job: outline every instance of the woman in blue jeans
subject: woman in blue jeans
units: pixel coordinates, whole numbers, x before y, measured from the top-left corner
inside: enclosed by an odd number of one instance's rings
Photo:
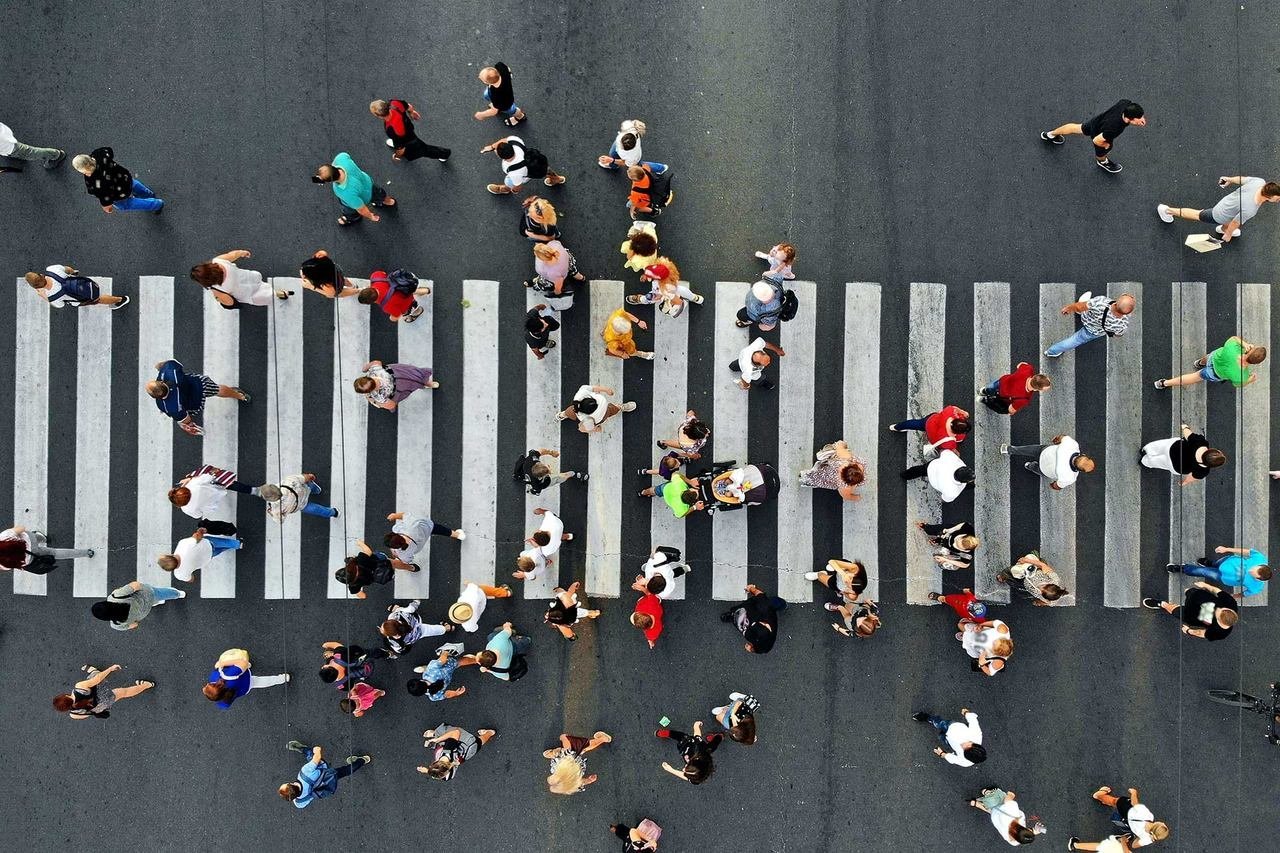
[[[105,213],[111,213],[115,210],[160,212],[165,202],[156,196],[146,185],[135,179],[130,171],[116,162],[111,147],[96,148],[90,155],[78,154],[73,158],[72,166],[84,176],[87,193],[95,197]]]

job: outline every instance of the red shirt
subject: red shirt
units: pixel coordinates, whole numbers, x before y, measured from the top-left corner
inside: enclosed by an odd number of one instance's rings
[[[1027,405],[1031,400],[1033,392],[1027,389],[1028,380],[1034,375],[1035,370],[1029,363],[1022,362],[1017,365],[1014,371],[1001,377],[999,381],[998,395],[1008,401],[1010,414]]]
[[[655,642],[661,634],[663,629],[663,606],[661,600],[654,594],[648,593],[638,600],[635,606],[635,612],[650,615],[654,621],[652,627],[644,631],[644,635],[649,642]]]
[[[939,411],[928,416],[925,421],[925,431],[927,439],[939,451],[946,449],[955,449],[958,442],[964,439],[965,435],[951,436],[946,431],[946,424],[949,419],[964,417],[963,411],[954,405],[950,405]]]
[[[380,305],[385,314],[391,317],[400,317],[409,311],[415,300],[413,294],[394,293],[387,297],[391,287],[386,271],[377,270],[372,273],[370,285],[378,293],[378,300],[375,304]]]

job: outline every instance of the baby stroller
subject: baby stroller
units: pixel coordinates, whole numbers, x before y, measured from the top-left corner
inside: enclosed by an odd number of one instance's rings
[[[710,469],[696,475],[695,480],[699,494],[699,499],[705,503],[707,512],[725,511],[760,505],[777,497],[780,487],[780,480],[774,467],[768,464],[748,464],[738,467],[735,459],[722,462],[713,463]]]

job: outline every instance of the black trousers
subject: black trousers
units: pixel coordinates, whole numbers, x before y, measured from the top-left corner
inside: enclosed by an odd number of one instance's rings
[[[775,387],[774,383],[763,375],[760,378],[751,382],[752,387],[757,387],[768,390]],[[729,364],[729,369],[733,372],[741,374],[742,372],[739,362],[740,361],[736,359]]]
[[[415,137],[405,145],[403,159],[410,161],[426,157],[436,159],[448,159],[452,153],[450,149],[429,144],[419,138]]]

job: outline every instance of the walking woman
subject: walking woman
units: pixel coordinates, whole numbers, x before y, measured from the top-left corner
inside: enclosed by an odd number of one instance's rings
[[[866,462],[851,453],[845,441],[840,440],[825,446],[817,453],[814,465],[809,469],[799,474],[799,481],[802,486],[834,490],[838,492],[844,501],[854,501],[862,499],[855,489],[866,480]]]
[[[931,524],[919,519],[916,526],[928,537],[929,545],[941,548],[934,555],[935,562],[944,570],[968,569],[972,564],[974,553],[981,543],[971,523],[961,522],[949,527],[939,524]]]
[[[56,568],[56,561],[95,557],[94,549],[68,549],[48,547],[48,537],[43,531],[29,530],[23,526],[16,525],[0,533],[0,570],[22,570],[32,574],[44,575]]]
[[[258,306],[268,305],[273,295],[280,300],[287,299],[293,293],[282,289],[273,290],[260,271],[242,270],[236,265],[237,261],[250,257],[251,253],[247,250],[232,250],[214,257],[211,261],[192,266],[189,277],[213,295],[215,301],[224,309],[235,310],[245,305]]]
[[[349,591],[355,598],[362,599],[368,598],[364,588],[372,584],[385,585],[393,579],[396,568],[386,553],[373,551],[363,540],[356,540],[358,553],[348,558],[343,566],[335,571],[335,579],[346,585]],[[415,572],[419,570],[416,566],[411,565],[403,571]]]
[[[312,257],[303,261],[299,272],[303,287],[331,299],[357,296],[362,289],[348,282],[341,268],[337,266],[325,250],[318,250]]]
[[[640,822],[638,826],[632,827],[626,824],[610,824],[610,830],[613,834],[624,842],[624,853],[651,853],[658,850],[658,845],[661,835],[661,829],[651,820],[646,818]]]
[[[54,696],[52,703],[57,712],[66,714],[71,720],[84,720],[90,717],[104,719],[110,716],[110,708],[118,701],[136,696],[155,687],[155,682],[148,680],[136,680],[133,686],[122,688],[107,688],[104,684],[109,677],[121,669],[120,664],[114,664],[101,671],[90,665],[86,665],[81,668],[87,677],[75,683],[72,692]]]
[[[551,601],[544,616],[544,621],[560,632],[568,640],[573,641],[577,640],[577,634],[571,627],[583,618],[596,619],[600,616],[601,611],[580,606],[577,594],[582,584],[575,580],[567,590],[557,587],[554,591],[555,596]]]
[[[543,294],[548,306],[559,313],[572,308],[576,287],[574,283],[584,281],[585,277],[578,269],[574,257],[557,238],[546,242],[534,244],[535,276],[525,285]]]
[[[1169,826],[1162,821],[1155,820],[1155,816],[1147,806],[1139,801],[1139,790],[1132,787],[1128,789],[1127,795],[1116,796],[1110,786],[1102,786],[1092,794],[1093,799],[1108,808],[1113,810],[1110,818],[1114,826],[1127,832],[1129,847],[1135,849],[1165,840],[1169,834]],[[1076,849],[1090,849],[1084,846]]]
[[[868,599],[859,602],[855,605],[829,602],[824,604],[825,609],[839,614],[844,624],[832,623],[832,629],[846,637],[868,638],[873,635],[881,625],[878,606],[875,602]]]
[[[679,270],[671,259],[662,256],[643,268],[641,279],[643,283],[649,283],[650,290],[644,294],[627,296],[625,301],[631,304],[656,304],[660,312],[675,317],[681,315],[686,299],[698,305],[704,303],[704,297],[696,294],[686,285],[681,283]]]
[[[1190,426],[1182,423],[1180,437],[1156,440],[1143,445],[1140,462],[1144,467],[1165,470],[1184,475],[1178,484],[1185,486],[1206,478],[1210,470],[1226,463],[1228,457],[1220,450],[1211,448],[1205,436],[1194,432]]]
[[[689,409],[684,420],[680,425],[674,439],[660,439],[656,442],[658,449],[671,451],[685,459],[696,460],[701,458],[701,451],[711,436],[711,431],[708,425],[699,418],[695,410]]]
[[[593,774],[588,775],[585,754],[613,741],[612,736],[603,731],[598,731],[589,739],[564,733],[560,735],[559,742],[560,746],[547,749],[543,753],[543,757],[551,761],[550,772],[546,780],[551,793],[565,795],[576,794],[597,781],[597,775]]]
[[[425,388],[438,389],[441,383],[433,379],[432,369],[403,363],[384,364],[377,359],[367,363],[362,374],[353,381],[353,387],[358,394],[366,397],[371,406],[394,411],[400,403],[418,390]]]
[[[222,709],[229,709],[236,700],[254,689],[286,684],[292,679],[289,673],[261,677],[253,675],[248,650],[233,648],[225,651],[220,655],[208,677],[207,683],[202,690],[205,697]]]
[[[1010,845],[1017,846],[1032,843],[1038,833],[1027,826],[1027,818],[1016,801],[1014,792],[994,787],[983,789],[981,798],[969,800],[969,805],[990,815],[991,821],[1002,838]]]
[[[748,598],[723,612],[720,617],[723,622],[733,624],[746,640],[744,647],[749,653],[758,654],[768,653],[776,643],[778,627],[778,613],[786,607],[786,601],[779,597],[771,597],[752,583],[745,587]]]
[[[91,608],[92,615],[97,619],[108,622],[113,629],[123,631],[136,629],[142,620],[148,616],[154,607],[161,605],[170,600],[186,598],[186,592],[168,586],[153,586],[135,580],[112,591],[104,601],[95,602]]]
[[[847,561],[833,558],[828,560],[826,570],[822,571],[805,573],[805,578],[837,593],[846,602],[856,602],[859,596],[866,588],[868,580],[865,565],[860,561]]]
[[[971,665],[973,671],[989,676],[994,676],[1004,669],[1014,649],[1009,628],[1002,620],[989,620],[978,623],[961,619],[956,637],[961,643],[966,653],[972,658]]]
[[[632,224],[626,239],[621,245],[620,252],[625,258],[624,267],[638,273],[658,262],[659,245],[655,223],[636,219]]]
[[[716,721],[724,728],[726,733],[731,740],[746,745],[752,745],[756,743],[757,736],[755,714],[759,708],[759,702],[751,695],[732,691],[729,696],[729,703],[724,706],[712,708],[711,712]]]
[[[775,245],[767,252],[755,251],[754,256],[768,263],[769,269],[763,277],[779,284],[786,280],[793,280],[795,276],[792,267],[796,254],[795,247],[791,244],[784,242]]]
[[[584,433],[600,432],[605,421],[622,413],[634,412],[637,404],[633,401],[627,401],[620,404],[610,403],[607,398],[614,395],[614,389],[606,386],[583,385],[576,391],[573,399],[567,407],[556,415],[557,420],[572,420],[578,422],[578,431]]]
[[[667,728],[656,730],[655,735],[660,738],[674,740],[685,763],[684,767],[678,770],[664,760],[662,766],[665,771],[694,785],[701,784],[711,777],[714,771],[712,755],[723,739],[723,734],[715,733],[704,737],[702,731],[702,721],[694,722],[692,734],[688,734]]]
[[[435,729],[424,732],[424,747],[432,752],[432,761],[428,766],[417,766],[417,771],[437,780],[444,781],[452,780],[464,762],[471,760],[497,733],[492,729],[478,729],[475,734],[459,727],[441,723]]]
[[[557,212],[551,202],[538,196],[531,196],[522,201],[522,214],[520,230],[525,237],[536,243],[547,242],[558,239],[560,235]]]

